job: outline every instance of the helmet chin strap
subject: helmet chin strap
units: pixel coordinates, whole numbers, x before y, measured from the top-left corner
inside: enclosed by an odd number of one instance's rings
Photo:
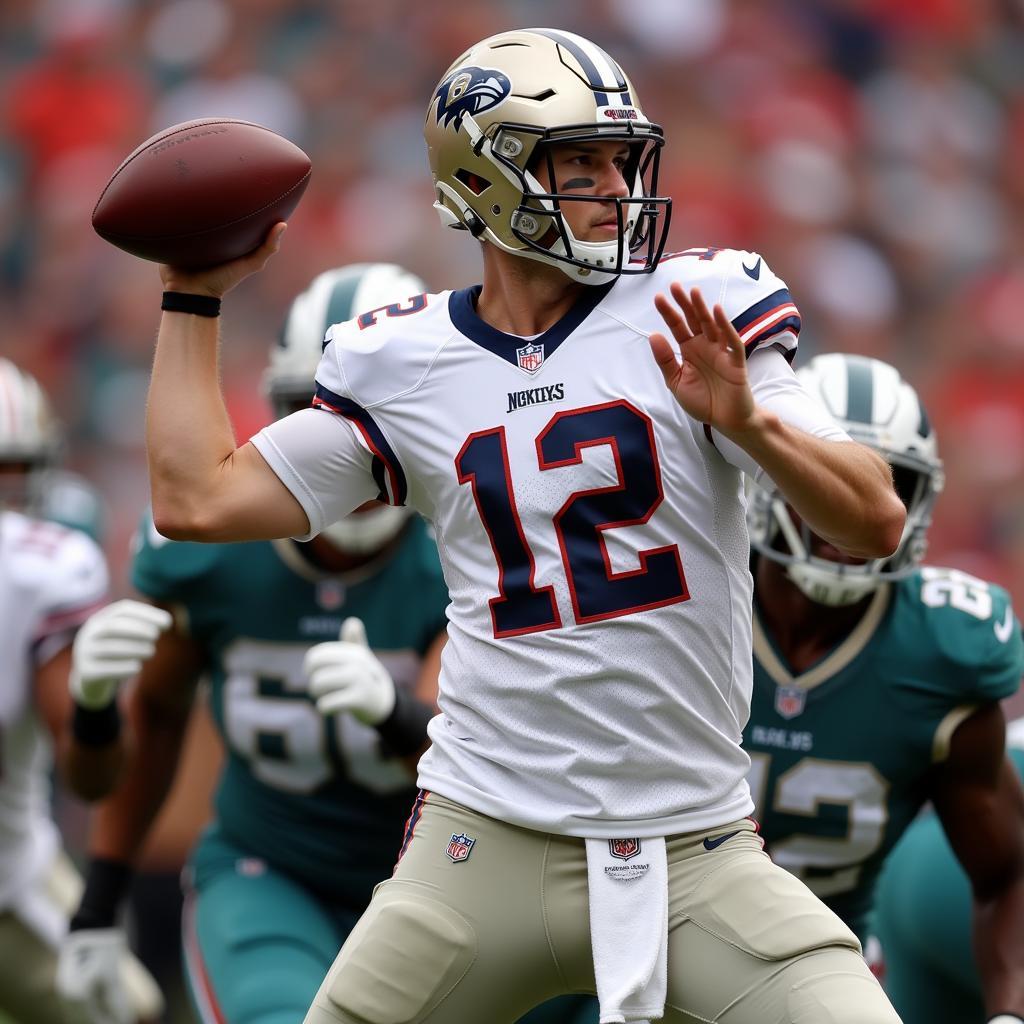
[[[345,553],[353,555],[371,554],[381,549],[401,532],[412,513],[409,507],[385,505],[365,512],[349,515],[326,527],[320,534]]]

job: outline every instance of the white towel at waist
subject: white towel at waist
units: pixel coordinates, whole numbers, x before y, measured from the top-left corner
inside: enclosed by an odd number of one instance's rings
[[[663,1018],[667,983],[668,870],[665,838],[586,839],[591,937],[601,1024],[638,1024]]]

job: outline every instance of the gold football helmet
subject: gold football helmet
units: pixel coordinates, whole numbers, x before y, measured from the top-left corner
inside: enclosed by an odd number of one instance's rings
[[[436,192],[435,208],[446,226],[464,229],[510,253],[558,266],[575,281],[603,285],[620,273],[651,273],[662,255],[669,226],[671,199],[655,196],[663,132],[641,110],[634,88],[617,62],[594,43],[566,31],[538,28],[501,33],[479,42],[458,58],[443,76],[428,106],[424,131]],[[621,140],[629,144],[630,156],[623,173],[631,194],[604,200],[615,203],[619,225],[617,239],[599,243],[576,240],[562,213],[565,202],[594,201],[592,196],[561,194],[544,189],[534,173],[541,159],[548,159],[548,181],[555,182],[549,144]]]

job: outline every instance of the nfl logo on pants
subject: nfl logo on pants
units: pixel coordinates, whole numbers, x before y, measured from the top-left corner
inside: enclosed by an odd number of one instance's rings
[[[476,840],[463,833],[461,834],[452,834],[447,850],[448,857],[455,863],[464,861],[469,857]]]

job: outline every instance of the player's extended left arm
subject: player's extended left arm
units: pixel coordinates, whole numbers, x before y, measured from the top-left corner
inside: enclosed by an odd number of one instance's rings
[[[1013,765],[1004,751],[1005,721],[999,704],[989,704],[973,714],[954,733],[948,760],[937,769],[935,783],[930,794],[953,849],[970,880],[973,896],[973,945],[987,1012],[993,1019],[1024,1020],[1024,789]]]
[[[853,557],[872,558],[891,555],[900,541],[907,512],[895,491],[888,464],[872,450],[853,442],[821,440],[783,421],[778,415],[757,405],[751,392],[743,343],[720,304],[710,311],[696,288],[689,295],[681,285],[672,284],[672,300],[659,295],[654,303],[676,341],[676,350],[660,332],[650,335],[651,348],[669,389],[687,414],[710,426],[747,453],[765,471],[810,530]]]

